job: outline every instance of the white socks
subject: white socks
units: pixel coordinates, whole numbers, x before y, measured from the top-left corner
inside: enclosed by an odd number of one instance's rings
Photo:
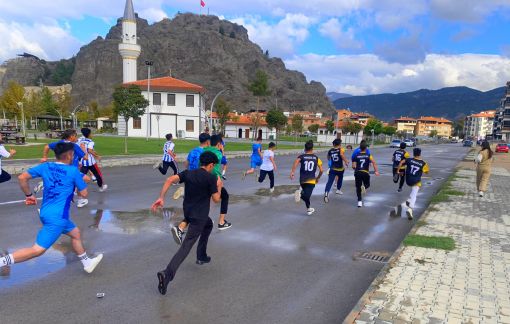
[[[3,257],[0,257],[0,267],[7,266],[15,263],[14,259],[12,254],[9,254]]]
[[[78,255],[78,257],[82,263],[82,264],[84,267],[85,268],[91,265],[92,260],[88,257],[86,251],[84,254],[80,255]]]

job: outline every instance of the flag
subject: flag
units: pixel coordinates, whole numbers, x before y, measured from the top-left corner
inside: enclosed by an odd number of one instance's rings
[[[200,3],[201,7],[205,7],[206,5],[206,3],[202,0],[200,0]]]

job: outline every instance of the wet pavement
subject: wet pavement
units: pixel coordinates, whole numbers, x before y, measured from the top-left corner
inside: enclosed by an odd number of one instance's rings
[[[277,157],[278,170],[275,193],[268,192],[269,181],[259,185],[254,175],[241,182],[241,170],[248,166],[248,159],[231,159],[226,187],[232,197],[228,218],[233,224],[233,228],[221,232],[215,229],[210,237],[209,252],[213,262],[203,266],[196,266],[194,250],[180,268],[165,297],[157,292],[156,272],[164,268],[177,248],[170,234],[170,226],[182,219],[182,201],[171,200],[172,187],[163,212],[153,213],[147,209],[158,195],[165,178],[147,166],[108,168],[103,170],[110,189],[104,193],[99,193],[96,185],[91,185],[90,204],[82,209],[72,208],[73,219],[82,231],[85,246],[89,254],[106,253],[103,262],[92,275],[87,275],[70,249],[69,239],[63,236],[44,256],[26,263],[16,264],[0,273],[0,323],[35,322],[106,322],[259,323],[340,323],[385,264],[356,258],[362,252],[376,252],[390,256],[413,225],[405,217],[405,208],[396,209],[407,198],[409,188],[398,194],[392,180],[390,161],[393,150],[380,148],[372,150],[382,172],[380,177],[372,176],[372,185],[366,197],[366,207],[357,209],[352,171],[347,171],[342,196],[331,193],[329,205],[322,202],[325,179],[315,189],[311,202],[317,211],[313,216],[306,216],[304,204],[294,202],[293,194],[299,185],[288,178],[293,157]],[[12,251],[18,248],[32,245],[40,225],[36,209],[16,202],[24,198],[15,181],[0,185],[0,250]],[[424,186],[418,197],[415,217],[419,218],[428,200],[467,152],[465,148],[453,145],[424,146],[424,157],[431,163],[431,174],[424,179]],[[215,205],[210,212],[216,224],[219,207]],[[105,293],[104,298],[97,298],[96,293]]]

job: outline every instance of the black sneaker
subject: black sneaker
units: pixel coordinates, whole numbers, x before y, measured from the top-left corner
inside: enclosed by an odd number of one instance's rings
[[[408,208],[406,212],[408,220],[413,220],[413,210],[410,208]]]
[[[171,229],[173,237],[176,243],[176,244],[181,245],[183,240],[184,232],[177,226],[175,226]]]
[[[196,264],[201,265],[206,264],[211,262],[211,258],[212,257],[208,256],[206,258],[202,260],[198,259],[196,260]]]
[[[405,202],[407,207],[410,207],[410,203],[411,202],[407,201]]]
[[[402,193],[402,188],[400,188],[396,191],[400,193],[401,191]]]
[[[163,295],[165,295],[167,291],[167,286],[168,284],[166,280],[166,276],[164,271],[161,271],[157,273],[158,283],[158,288],[159,292]]]
[[[394,174],[393,177],[393,181],[394,183],[398,183],[399,178],[399,174]]]
[[[221,176],[222,180],[226,181],[228,179],[223,175]]]
[[[218,229],[220,230],[224,230],[229,228],[233,225],[232,224],[225,220],[224,224],[218,224]]]

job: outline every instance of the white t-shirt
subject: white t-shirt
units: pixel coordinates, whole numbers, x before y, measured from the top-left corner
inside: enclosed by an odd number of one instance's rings
[[[2,173],[1,166],[2,157],[9,158],[11,156],[9,152],[7,151],[3,145],[0,145],[0,174]]]
[[[271,171],[274,169],[273,164],[270,159],[272,157],[274,160],[274,152],[271,150],[265,150],[263,154],[263,160],[260,169],[266,171]]]

